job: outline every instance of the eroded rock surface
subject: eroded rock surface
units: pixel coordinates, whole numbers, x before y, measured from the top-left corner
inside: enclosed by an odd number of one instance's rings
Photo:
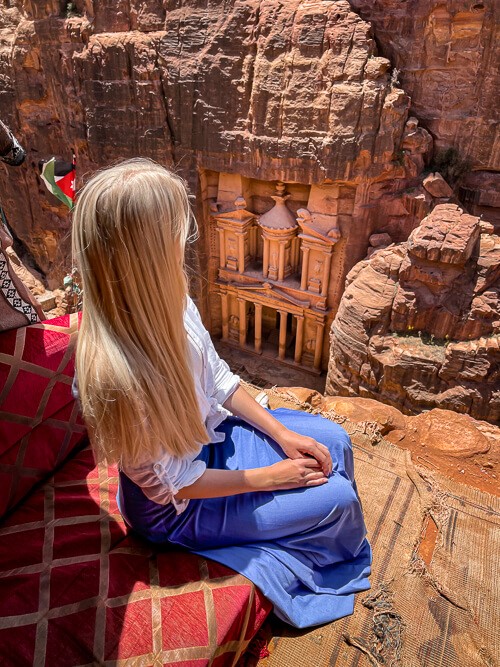
[[[459,0],[350,0],[351,4],[372,26],[382,54],[388,58],[400,72],[399,79],[404,90],[410,95],[412,102],[411,111],[433,135],[438,151],[453,147],[456,151],[456,159],[463,162],[468,161],[473,170],[500,171],[500,144],[498,130],[498,112],[500,45],[498,38],[498,26],[500,22],[500,3],[496,0],[469,1]]]
[[[380,399],[410,415],[434,407],[450,409],[496,423],[500,420],[500,261],[500,237],[490,233],[481,233],[479,219],[465,213],[455,204],[441,204],[409,235],[408,241],[375,251],[370,258],[357,264],[348,275],[344,294],[331,330],[331,354],[325,393]]]
[[[343,273],[366,254],[369,234],[387,231],[395,241],[404,240],[429,209],[433,200],[423,188],[418,175],[432,154],[432,136],[414,119],[408,119],[409,96],[391,80],[391,62],[378,54],[370,25],[353,10],[347,1],[252,0],[224,3],[190,0],[106,2],[76,0],[74,11],[60,10],[64,3],[54,0],[14,2],[0,8],[0,76],[2,80],[0,111],[22,140],[29,156],[16,180],[0,172],[3,205],[10,223],[49,279],[49,288],[59,284],[69,262],[69,213],[45,189],[38,176],[38,161],[54,156],[69,159],[73,148],[77,157],[77,188],[88,173],[117,159],[142,155],[172,166],[186,178],[201,208],[199,173],[209,171],[233,173],[263,181],[349,184],[356,191],[353,214],[356,222]]]

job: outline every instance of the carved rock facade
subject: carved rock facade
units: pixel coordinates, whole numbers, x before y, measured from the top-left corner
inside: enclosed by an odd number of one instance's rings
[[[432,137],[407,115],[411,100],[401,88],[391,82],[391,63],[378,55],[370,25],[354,12],[347,1],[252,0],[219,4],[190,0],[106,2],[76,0],[73,14],[62,13],[60,0],[29,1],[0,8],[3,27],[0,44],[0,74],[3,84],[0,112],[22,141],[29,156],[15,180],[0,171],[0,187],[8,221],[53,286],[59,285],[68,267],[70,221],[66,210],[47,193],[38,176],[37,161],[55,156],[67,158],[73,148],[77,157],[77,186],[96,169],[123,157],[149,156],[184,175],[195,197],[203,236],[191,260],[197,276],[205,274],[209,253],[208,238],[209,200],[219,194],[205,194],[206,187],[213,188],[213,174],[230,174],[259,183],[260,191],[246,207],[259,214],[272,206],[276,180],[284,182],[291,197],[286,203],[296,219],[296,202],[307,209],[310,187],[327,185],[349,191],[338,198],[350,209],[338,212],[340,286],[349,268],[365,255],[370,234],[387,231],[394,241],[404,240],[428,211],[432,201],[417,175],[431,156]],[[200,308],[207,313],[210,300],[202,279],[192,290],[198,293]]]
[[[276,184],[276,193],[270,196],[275,206],[261,214],[249,211],[245,197],[252,199],[252,182],[227,174],[219,174],[217,201],[212,202],[210,228],[213,247],[218,248],[219,264],[211,296],[213,314],[218,312],[218,296],[220,300],[222,339],[227,342],[233,342],[243,349],[276,357],[281,361],[319,373],[328,362],[328,345],[325,337],[332,320],[332,305],[340,287],[332,279],[332,262],[335,271],[340,258],[334,249],[341,237],[338,221],[339,186],[310,186],[308,208],[298,208],[294,216],[286,203],[291,197],[282,181]],[[235,196],[233,206],[226,198]]]

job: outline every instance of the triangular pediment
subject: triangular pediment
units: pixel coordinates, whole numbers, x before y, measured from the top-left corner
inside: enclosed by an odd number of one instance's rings
[[[275,297],[288,302],[293,305],[304,308],[309,308],[311,304],[310,300],[304,300],[296,298],[266,282],[262,283],[244,284],[231,281],[227,283],[233,287],[235,287],[242,291],[249,293],[255,292],[256,296],[264,294]]]
[[[248,224],[253,218],[254,220],[256,215],[245,209],[238,209],[236,210],[218,213],[211,213],[215,220],[219,220],[222,222],[238,225]]]

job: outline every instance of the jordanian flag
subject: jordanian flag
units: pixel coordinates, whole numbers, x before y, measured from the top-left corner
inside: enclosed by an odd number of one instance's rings
[[[56,197],[71,209],[73,208],[75,199],[75,187],[76,161],[74,155],[72,163],[67,162],[53,158],[42,165],[41,176],[49,191]]]

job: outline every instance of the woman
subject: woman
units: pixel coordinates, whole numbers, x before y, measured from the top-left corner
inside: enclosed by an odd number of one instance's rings
[[[119,507],[127,525],[148,540],[182,547],[231,567],[251,579],[273,603],[277,616],[296,627],[305,627],[331,621],[353,612],[354,593],[368,589],[372,556],[355,481],[351,443],[345,429],[323,417],[286,409],[266,410],[249,395],[216,352],[195,305],[187,293],[184,253],[191,219],[186,187],[181,179],[151,160],[135,158],[98,172],[81,191],[73,215],[73,255],[82,277],[84,304],[76,354],[80,403],[97,457],[120,465]]]

